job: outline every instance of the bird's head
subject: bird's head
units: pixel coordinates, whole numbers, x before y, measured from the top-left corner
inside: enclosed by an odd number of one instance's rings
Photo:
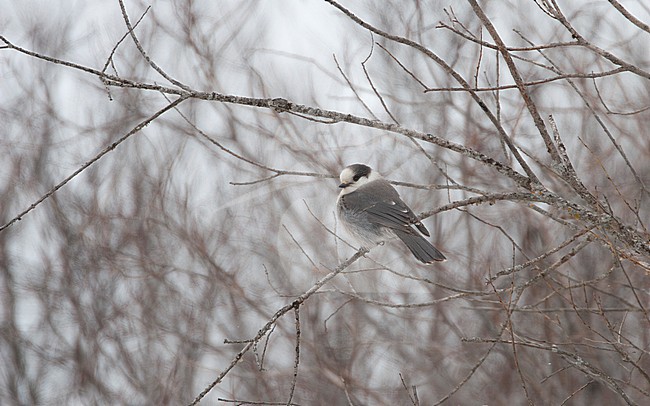
[[[353,192],[361,186],[367,183],[380,178],[381,177],[368,166],[363,164],[352,164],[343,169],[340,175],[340,183],[338,187],[342,189],[341,193],[342,195]]]

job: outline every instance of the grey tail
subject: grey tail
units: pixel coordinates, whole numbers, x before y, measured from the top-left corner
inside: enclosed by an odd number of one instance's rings
[[[424,225],[419,221],[413,224],[418,228],[418,229],[421,233],[428,237],[430,236],[430,235],[428,231]]]
[[[414,232],[407,232],[399,230],[394,230],[395,234],[401,239],[418,260],[426,264],[430,264],[437,261],[443,261],[447,259],[441,252],[434,247],[424,238]]]

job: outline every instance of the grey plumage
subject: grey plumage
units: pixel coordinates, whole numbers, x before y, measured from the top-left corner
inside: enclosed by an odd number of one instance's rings
[[[414,229],[413,224],[423,235],[430,236],[429,232],[414,213],[401,199],[398,193],[388,182],[372,171],[371,167],[361,164],[355,164],[347,167],[341,174],[341,185],[342,191],[339,197],[337,205],[337,213],[342,223],[351,235],[356,237],[366,248],[396,236],[401,239],[419,261],[426,263],[446,260],[445,256],[433,246]]]

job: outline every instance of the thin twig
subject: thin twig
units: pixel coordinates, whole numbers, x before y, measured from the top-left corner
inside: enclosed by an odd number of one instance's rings
[[[646,79],[650,79],[650,73],[617,57],[611,53],[589,42],[572,26],[564,14],[563,14],[555,0],[551,0],[548,4],[552,17],[563,25],[574,39],[582,46],[590,50],[596,54],[616,65],[623,67],[628,71]]]
[[[635,25],[646,32],[650,33],[650,26],[644,23],[635,17],[627,10],[616,0],[608,0],[611,5],[618,11],[627,19]]]
[[[221,150],[237,159],[264,170],[275,173],[273,175],[252,181],[246,182],[228,182],[232,185],[251,185],[270,180],[282,176],[301,176],[323,178],[334,178],[334,175],[329,175],[309,172],[291,171],[274,168],[244,156],[226,147],[222,144],[199,128],[183,113],[179,109],[175,108],[175,110],[185,122],[198,132],[200,136]],[[163,94],[163,95],[167,100],[167,95]]]
[[[297,381],[299,364],[300,362],[300,339],[301,335],[300,320],[300,310],[298,305],[294,309],[295,319],[296,339],[295,356],[294,360],[293,373],[290,392],[286,405],[289,406],[292,404],[293,399]]]
[[[567,405],[566,404],[567,402],[578,393],[584,389],[589,385],[595,382],[594,380],[590,378],[587,382],[578,388],[569,395],[564,400],[559,406]]]
[[[130,35],[128,30],[116,43],[109,55],[102,70],[103,74],[106,71],[109,65],[113,67],[113,72],[114,70],[115,75],[119,75],[115,66],[114,63],[113,57],[121,43]],[[133,26],[133,30],[137,27],[151,8],[151,6],[148,6]],[[112,99],[110,92],[109,86],[105,84],[108,94],[109,100],[113,100]]]
[[[545,125],[535,103],[533,101],[515,64],[503,41],[489,19],[485,14],[476,0],[468,0],[474,12],[488,31],[495,42],[516,84],[520,94],[535,124],[551,158],[555,161],[559,163],[559,156],[552,142]]]
[[[434,403],[433,405],[436,406],[440,405],[445,402],[454,394],[461,389],[463,385],[465,385],[474,374],[485,361],[497,344],[497,342],[495,342],[490,345],[486,351],[476,363],[472,367],[461,381],[449,392],[443,397]],[[500,330],[497,336],[501,337],[507,326],[505,323],[502,323]],[[461,341],[468,342],[466,338],[462,338]]]
[[[530,183],[539,184],[539,181],[534,173],[515,147],[511,139],[484,101],[472,89],[465,79],[442,59],[431,50],[416,42],[406,38],[388,33],[366,22],[357,16],[334,0],[324,0],[341,11],[353,21],[364,28],[387,39],[409,46],[421,52],[440,66],[464,88],[468,89],[471,96],[495,127],[500,135],[511,150],[513,155],[526,174],[528,181],[528,185],[527,189],[531,189]]]
[[[105,148],[71,174],[56,185],[46,193],[24,210],[14,217],[0,228],[0,232],[8,228],[42,203],[53,195],[70,181],[91,166],[97,162],[103,157],[129,138],[140,131],[164,113],[169,110],[177,106],[182,102],[188,98],[179,96],[177,99],[136,125],[133,129]]]
[[[401,383],[407,394],[412,405],[415,406],[419,406],[419,400],[417,396],[416,386],[414,384],[412,387],[413,392],[412,394],[407,385],[401,372],[397,375],[399,375]]]
[[[556,74],[556,76],[522,83],[523,87],[532,87],[568,79],[593,79],[613,76],[626,71],[624,68],[617,68],[608,71],[592,73],[574,73]],[[516,84],[511,84],[507,85],[501,85],[481,87],[471,89],[472,92],[487,92],[509,90],[514,90],[519,88]],[[442,88],[427,88],[424,92],[469,92],[468,89],[460,87],[446,87]]]
[[[308,260],[311,264],[314,269],[317,269],[318,267],[307,252],[306,252],[302,246],[296,239],[290,231],[286,226],[285,224],[282,224],[282,226],[286,232],[287,232],[294,243],[295,243],[302,253]]]
[[[415,74],[408,69],[389,51],[382,45],[380,43],[376,42],[377,47],[378,46],[388,54],[406,73],[410,76],[421,86],[425,89],[428,89],[428,86],[423,83]]]
[[[372,40],[372,32],[371,34],[371,48],[369,53],[365,60],[361,62],[362,68],[364,72],[365,76],[373,91],[377,97],[381,104],[384,110],[389,116],[393,121],[394,123],[399,125],[398,121],[395,117],[390,111],[383,98],[375,86],[373,82],[367,69],[366,64],[371,57],[373,53],[374,49],[374,40]]]
[[[220,397],[216,399],[220,402],[229,403],[235,403],[239,406],[248,405],[253,405],[274,406],[285,406],[289,405],[285,402],[261,401],[248,400],[240,399],[229,399]],[[296,403],[291,403],[290,406],[300,406],[300,404]]]
[[[151,59],[142,46],[139,41],[130,22],[123,0],[118,0],[123,18],[126,25],[129,33],[132,39],[138,50],[143,57],[155,71],[159,73],[160,75],[171,83],[179,87],[184,90],[188,91],[191,89],[182,83],[173,78],[162,69]]]
[[[379,119],[373,112],[370,108],[363,100],[348,77],[343,71],[335,55],[332,56],[335,62],[337,69],[348,85],[348,86],[355,96],[355,97],[361,104],[371,116],[374,119]]]
[[[314,284],[312,287],[296,298],[293,302],[289,303],[277,310],[274,314],[249,342],[234,357],[228,366],[219,374],[217,378],[200,393],[195,398],[189,405],[193,406],[199,403],[216,385],[220,383],[229,372],[240,362],[243,357],[275,324],[280,318],[293,309],[300,306],[324,285],[367,253],[368,249],[362,248],[356,252],[353,256],[340,264],[333,270]]]

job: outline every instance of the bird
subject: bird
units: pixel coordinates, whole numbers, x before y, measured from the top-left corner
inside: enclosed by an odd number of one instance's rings
[[[337,200],[337,215],[341,223],[349,234],[361,243],[363,248],[370,248],[387,240],[397,237],[404,243],[418,261],[427,264],[446,260],[445,256],[421,235],[430,236],[429,232],[417,216],[402,200],[393,186],[369,166],[357,163],[345,167],[340,174],[340,193]]]

